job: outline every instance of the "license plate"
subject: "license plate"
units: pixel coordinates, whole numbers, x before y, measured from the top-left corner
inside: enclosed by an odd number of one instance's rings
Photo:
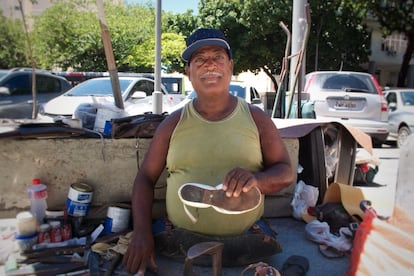
[[[357,107],[357,106],[356,102],[350,101],[336,101],[334,107],[338,109],[353,109]]]

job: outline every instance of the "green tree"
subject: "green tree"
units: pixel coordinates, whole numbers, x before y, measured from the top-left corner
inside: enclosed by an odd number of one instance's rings
[[[57,3],[35,19],[35,29],[33,35],[35,39],[35,56],[39,59],[39,63],[45,68],[59,67],[65,70],[70,67],[80,71],[106,71],[107,67],[103,45],[101,39],[101,32],[96,12],[90,8],[92,3],[87,1],[82,7],[82,1],[72,2],[63,1]],[[137,5],[122,6],[105,3],[105,16],[111,38],[111,42],[118,71],[149,72],[153,71],[155,61],[154,56],[155,40],[155,11],[153,7]],[[169,70],[177,70],[183,67],[178,55],[184,49],[183,38],[169,33],[163,33],[162,48],[162,63]]]
[[[355,10],[348,8],[341,7],[341,1],[310,0],[311,16],[311,29],[307,51],[307,64],[306,71],[329,70],[362,70],[360,65],[367,62],[370,51],[370,37],[366,27],[363,23],[361,17],[356,16]]]
[[[180,58],[181,51],[185,48],[184,37],[180,35],[173,33],[162,33],[161,38],[161,63],[164,69],[168,72],[182,72],[183,64]],[[135,47],[131,53],[125,60],[128,65],[130,69],[135,69],[132,71],[141,72],[151,72],[154,70],[155,42],[155,37],[151,36],[146,40],[141,43]]]
[[[4,68],[6,69],[16,67],[28,67],[30,64],[28,57],[26,56],[27,50],[26,41],[24,33],[24,28],[22,20],[17,19],[13,20],[5,17],[0,8],[0,29],[2,30],[0,33],[0,68]]]
[[[104,53],[98,22],[95,13],[79,7],[75,2],[59,2],[49,8],[35,19],[33,35],[34,55],[42,68],[49,68],[59,67],[65,70],[71,67],[77,70],[81,70],[88,71],[92,69],[102,70],[106,66]]]
[[[193,10],[187,10],[186,12],[179,14],[175,14],[168,12],[163,13],[162,18],[162,32],[172,32],[180,34],[187,37],[199,26],[199,20],[198,16],[193,15]]]
[[[199,8],[200,26],[219,28],[224,32],[232,46],[233,56],[235,66],[234,71],[236,74],[240,72],[249,70],[256,73],[261,69],[272,79],[277,88],[277,82],[274,76],[281,67],[281,62],[284,51],[284,42],[285,37],[282,30],[278,25],[281,20],[285,21],[289,20],[288,14],[290,9],[291,1],[277,1],[277,4],[271,1],[249,0],[244,1],[234,0],[230,1],[210,0],[201,0],[199,3]]]
[[[413,56],[414,48],[414,29],[413,25],[414,17],[414,1],[410,0],[405,1],[397,0],[342,0],[343,7],[350,7],[360,12],[359,16],[363,18],[371,14],[379,22],[384,38],[394,32],[405,34],[407,41],[407,47],[404,54],[398,78],[398,83],[397,85],[402,87],[406,86],[406,81],[410,62]]]
[[[235,64],[235,73],[248,70],[256,72],[262,69],[273,81],[274,85],[278,86],[275,76],[281,69],[287,37],[278,23],[282,22],[288,26],[292,26],[292,0],[265,1],[259,0],[234,0],[230,1],[210,0],[200,0],[199,5],[200,25],[219,28],[225,32],[233,48]],[[369,37],[360,19],[356,17],[351,9],[339,9],[340,0],[333,1],[317,0],[309,1],[311,12],[311,32],[307,48],[307,71],[335,69],[345,68],[349,70],[359,68],[359,64],[368,61],[369,47]]]

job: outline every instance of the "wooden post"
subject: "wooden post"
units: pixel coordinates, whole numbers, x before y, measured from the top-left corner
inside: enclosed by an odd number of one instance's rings
[[[113,51],[108,28],[106,23],[104,10],[103,1],[101,0],[97,0],[98,13],[100,26],[101,27],[102,37],[108,69],[109,74],[110,76],[115,104],[119,109],[124,109],[124,105],[121,92],[116,64],[114,58]]]

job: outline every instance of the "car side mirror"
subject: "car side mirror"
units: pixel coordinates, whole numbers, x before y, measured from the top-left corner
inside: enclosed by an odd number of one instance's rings
[[[131,98],[136,99],[142,99],[146,97],[147,96],[145,92],[141,91],[137,91],[133,93]]]
[[[0,95],[10,96],[8,95],[10,95],[10,91],[9,88],[5,87],[0,87]]]
[[[261,104],[262,102],[263,101],[259,98],[255,98],[253,99],[252,100],[252,104]]]
[[[395,111],[397,108],[397,104],[394,102],[390,102],[388,105],[388,107],[391,111]]]

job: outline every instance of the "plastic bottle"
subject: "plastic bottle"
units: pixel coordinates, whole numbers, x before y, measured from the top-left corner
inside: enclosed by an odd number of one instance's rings
[[[32,180],[32,184],[28,189],[28,194],[30,201],[30,210],[33,215],[37,218],[39,225],[43,223],[45,215],[45,212],[47,208],[47,204],[46,200],[47,196],[47,187],[46,185],[41,183],[39,179],[34,179]]]

